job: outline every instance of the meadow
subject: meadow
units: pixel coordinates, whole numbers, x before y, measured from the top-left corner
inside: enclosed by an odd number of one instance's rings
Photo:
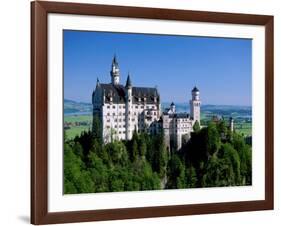
[[[244,136],[251,136],[252,131],[251,108],[247,107],[224,106],[206,105],[202,106],[201,115],[201,124],[206,125],[212,120],[214,116],[219,116],[219,118],[223,118],[227,121],[231,116],[234,120],[234,128],[236,132]],[[67,130],[65,126],[65,132],[67,137],[71,139],[75,137],[76,135],[80,135],[82,131],[87,131],[91,129],[92,119],[92,114],[89,112],[83,112],[79,111],[79,112],[69,114],[65,114],[64,119],[64,123],[68,125]],[[177,108],[180,111],[189,111],[189,109],[183,106],[185,104],[177,104]],[[166,106],[164,103],[162,107]]]

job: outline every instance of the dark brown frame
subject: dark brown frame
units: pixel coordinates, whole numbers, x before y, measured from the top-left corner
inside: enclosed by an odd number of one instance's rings
[[[240,14],[195,11],[151,8],[130,7],[71,3],[37,1],[31,3],[31,224],[44,224],[106,220],[139,218],[173,216],[243,211],[266,210],[273,209],[274,198],[273,193],[273,107],[274,98],[273,92],[273,16]],[[48,108],[47,65],[47,17],[48,13],[53,13],[123,17],[128,18],[140,18],[170,20],[181,21],[191,21],[220,23],[239,24],[260,25],[265,26],[265,127],[265,200],[219,203],[200,204],[151,207],[98,210],[63,212],[48,212],[48,186],[47,174],[48,138],[47,134],[48,128],[48,121],[47,112]]]

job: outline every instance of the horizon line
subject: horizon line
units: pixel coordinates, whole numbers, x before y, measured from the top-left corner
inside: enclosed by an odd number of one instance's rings
[[[202,105],[204,106],[208,105],[215,106],[232,106],[247,107],[252,107],[252,105],[248,105],[234,104],[217,104],[211,103],[207,103],[205,104],[201,104],[202,107]],[[174,102],[176,104],[185,104],[187,103],[187,106],[189,106],[189,103],[188,102],[181,102],[183,101],[178,102],[174,101],[161,101],[161,103],[169,104],[170,103]],[[71,99],[67,98],[64,98],[64,100],[72,101],[74,102],[88,104],[92,104],[91,102],[81,101]]]

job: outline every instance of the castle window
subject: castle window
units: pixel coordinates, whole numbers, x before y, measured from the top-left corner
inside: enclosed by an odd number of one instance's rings
[[[107,113],[107,116],[110,116],[110,113]]]
[[[115,107],[117,106],[113,105],[113,109],[117,108]]]
[[[115,113],[113,113],[113,116],[115,116]]]
[[[107,108],[110,109],[110,105],[108,105]]]
[[[135,108],[138,109],[138,106],[136,104]]]

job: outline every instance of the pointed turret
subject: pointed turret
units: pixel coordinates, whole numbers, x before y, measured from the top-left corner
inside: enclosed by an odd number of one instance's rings
[[[118,64],[116,54],[114,54],[113,61],[112,60],[112,65],[118,66]]]
[[[128,72],[128,75],[126,83],[126,88],[131,88],[132,86],[131,77],[130,79],[130,75]]]
[[[97,78],[96,85],[96,87],[99,87],[100,85],[99,78]]]
[[[115,85],[119,85],[120,77],[120,73],[119,66],[118,64],[116,55],[115,54],[112,61],[111,72],[110,70],[112,84]]]

